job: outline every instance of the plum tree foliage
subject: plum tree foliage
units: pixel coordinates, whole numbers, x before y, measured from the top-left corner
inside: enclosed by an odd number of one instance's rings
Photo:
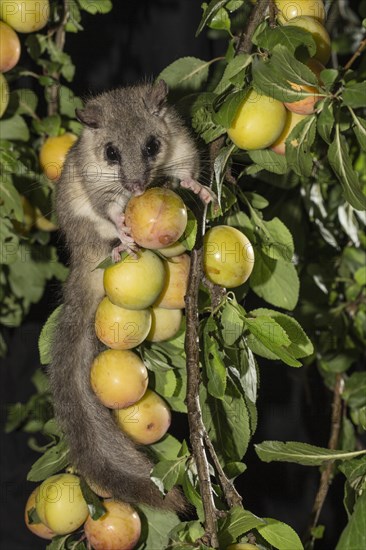
[[[135,549],[164,548],[178,550],[257,546],[263,550],[295,550],[315,548],[324,530],[319,520],[320,504],[303,543],[292,528],[275,518],[263,518],[245,508],[234,486],[237,475],[248,475],[244,462],[258,423],[256,404],[263,361],[271,361],[280,380],[283,366],[317,368],[334,401],[328,442],[321,448],[302,442],[265,441],[254,446],[259,460],[294,462],[307,467],[323,467],[318,494],[325,499],[332,476],[342,476],[346,485],[344,504],[348,520],[335,550],[366,548],[364,521],[366,510],[366,450],[361,446],[366,427],[366,373],[363,364],[366,335],[366,270],[365,237],[366,178],[365,57],[365,1],[338,11],[336,2],[324,2],[328,19],[323,23],[323,2],[318,25],[327,25],[331,38],[331,62],[316,76],[306,64],[317,55],[317,39],[305,27],[289,24],[281,10],[284,3],[270,0],[213,0],[202,4],[202,21],[197,22],[197,33],[207,32],[210,38],[227,44],[220,58],[204,60],[188,56],[174,61],[157,76],[168,83],[171,101],[183,112],[208,151],[203,177],[219,201],[205,211],[183,191],[188,207],[188,225],[180,241],[192,260],[183,328],[169,341],[143,341],[137,349],[151,374],[148,386],[175,411],[188,414],[190,438],[180,442],[174,435],[174,418],[168,434],[149,447],[156,461],[150,476],[163,494],[179,484],[195,512],[183,521],[174,514],[138,506],[143,531]],[[47,280],[54,277],[62,281],[67,275],[49,233],[35,221],[42,217],[56,224],[52,207],[54,184],[40,172],[38,153],[46,138],[81,131],[73,113],[81,101],[71,92],[75,68],[64,47],[66,33],[81,31],[81,10],[104,13],[112,8],[110,0],[76,0],[65,4],[59,0],[52,3],[48,28],[21,37],[22,47],[39,67],[39,72],[30,72],[18,65],[4,76],[9,84],[10,100],[0,121],[1,201],[1,253],[4,269],[1,280],[1,322],[8,327],[19,326],[32,305],[41,299]],[[27,476],[37,483],[69,467],[68,447],[52,415],[52,402],[45,375],[39,370],[32,378],[37,390],[28,403],[11,406],[6,430],[22,429],[48,436],[50,443],[38,449],[42,454]],[[255,262],[247,282],[227,292],[204,276],[202,256],[204,230],[226,224],[243,232],[253,246]],[[314,112],[301,118],[291,129],[279,154],[261,139],[262,128],[271,120],[252,104],[255,120],[252,140],[230,139],[230,130],[247,98],[290,104],[304,100],[316,92]],[[39,344],[42,365],[49,363],[50,342],[57,325],[57,309],[44,326]],[[87,549],[79,531],[55,537],[47,549]],[[104,513],[103,503],[83,479],[80,484],[94,521]],[[48,112],[44,112],[34,89],[16,86],[22,76],[34,77],[38,94],[43,90]],[[26,224],[24,196],[34,210],[34,222]],[[198,425],[191,422],[193,412],[198,415]],[[39,521],[33,509],[28,517]]]

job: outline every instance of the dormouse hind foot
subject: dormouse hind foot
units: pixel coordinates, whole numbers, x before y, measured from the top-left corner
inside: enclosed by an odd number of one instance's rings
[[[197,195],[198,195],[201,200],[204,204],[208,204],[211,202],[217,203],[217,198],[214,192],[208,187],[201,184],[197,181],[192,178],[188,178],[180,181],[180,185],[184,188],[193,191]]]

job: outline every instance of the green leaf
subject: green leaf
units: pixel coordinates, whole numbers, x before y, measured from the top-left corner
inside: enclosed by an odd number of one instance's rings
[[[88,484],[82,476],[80,482],[80,488],[83,496],[87,504],[90,516],[93,520],[97,520],[104,515],[107,511],[99,497],[94,493]]]
[[[365,481],[366,475],[366,456],[351,460],[344,461],[343,463],[338,466],[338,468],[346,477],[351,487],[356,491],[362,490],[362,485]]]
[[[252,75],[253,73],[253,86],[260,92],[283,102],[288,102],[297,101],[314,94],[313,93],[296,90],[291,88],[289,82],[295,83],[307,86],[318,87],[317,79],[313,72],[304,64],[296,60],[292,54],[282,45],[277,45],[273,50],[273,55],[269,61],[265,61],[258,59],[253,64]]]
[[[354,372],[346,381],[344,389],[342,395],[342,397],[350,407],[354,408],[358,408],[366,405],[366,372]]]
[[[10,104],[14,98],[17,104],[16,110],[14,114],[21,115],[25,115],[34,116],[38,103],[38,99],[37,94],[28,88],[23,88],[16,90],[12,91],[10,95]]]
[[[335,550],[357,550],[366,547],[366,492],[363,492],[356,501],[352,515],[347,525],[342,533]]]
[[[23,209],[20,195],[10,179],[3,177],[0,180],[0,195],[1,199],[0,204],[0,211],[2,216],[6,215],[19,221],[23,221]]]
[[[320,114],[317,119],[317,130],[319,134],[326,143],[329,144],[331,143],[331,136],[335,121],[334,116],[333,105],[331,100],[326,100],[323,105],[322,112],[321,110]]]
[[[366,266],[362,266],[364,267],[361,267],[355,272],[354,277],[357,283],[361,286],[366,286]]]
[[[265,521],[246,510],[241,507],[237,506],[231,509],[224,518],[218,521],[218,527],[220,548],[225,548],[229,545],[236,542],[239,537],[252,530],[264,524]]]
[[[316,131],[316,116],[312,115],[299,122],[293,129],[286,140],[286,157],[288,168],[293,170],[297,174],[302,177],[309,177],[311,174],[313,166],[313,160],[310,151],[315,139]]]
[[[271,28],[268,26],[258,35],[256,35],[256,44],[261,48],[271,51],[279,44],[285,47],[290,52],[294,54],[298,47],[306,47],[311,57],[316,53],[316,44],[312,35],[307,31],[298,27],[284,26],[280,26],[276,28]]]
[[[204,368],[208,380],[207,387],[209,393],[213,396],[220,399],[224,397],[226,386],[226,368],[223,359],[223,354],[220,350],[219,344],[215,338],[215,334],[217,330],[216,321],[210,316],[204,324],[203,336],[204,358]]]
[[[58,444],[48,449],[32,466],[27,476],[27,480],[36,482],[41,481],[67,467],[69,463],[69,450],[65,440],[60,440]]]
[[[40,357],[40,361],[42,365],[48,365],[51,361],[51,348],[54,335],[56,329],[59,321],[59,316],[61,312],[62,307],[61,305],[56,308],[48,318],[41,331],[40,336],[38,342],[38,346]]]
[[[253,271],[249,280],[250,286],[255,293],[272,305],[289,310],[293,310],[297,303],[299,295],[299,279],[294,265],[282,259],[274,260],[261,252],[257,247],[255,253],[255,259]]]
[[[91,14],[99,13],[104,14],[110,12],[112,8],[112,4],[111,0],[78,0],[78,5],[79,3],[80,8],[86,11]]]
[[[214,113],[213,117],[213,121],[217,124],[227,129],[231,126],[233,121],[240,106],[247,94],[249,90],[241,90],[239,91],[235,91],[229,94],[220,107],[218,111]]]
[[[359,82],[347,83],[344,89],[342,94],[343,104],[349,107],[356,108],[361,108],[365,107],[366,89],[366,81],[362,81],[364,82]]]
[[[58,114],[46,117],[40,120],[33,120],[33,126],[37,133],[44,134],[48,136],[58,136],[60,131],[61,125],[61,118]]]
[[[277,311],[261,308],[259,309],[253,310],[248,314],[255,317],[260,316],[266,316],[272,318],[283,328],[291,343],[286,347],[293,357],[300,358],[311,355],[314,349],[312,343],[298,322],[294,318]]]
[[[187,215],[188,215],[186,228],[182,236],[179,240],[187,250],[192,250],[194,246],[196,241],[197,231],[197,227],[198,227],[196,218],[192,211],[187,207]]]
[[[217,195],[221,210],[222,210],[223,206],[223,195],[223,191],[225,194],[225,188],[223,188],[223,182],[225,177],[227,165],[230,160],[233,151],[235,147],[234,145],[229,145],[225,147],[222,147],[220,151],[216,157],[214,163],[214,169],[216,189]],[[237,198],[234,195],[235,203]]]
[[[220,321],[222,325],[222,329],[221,333],[223,337],[224,341],[228,346],[232,346],[238,339],[242,337],[244,330],[245,322],[243,318],[243,314],[238,311],[238,304],[234,305],[231,301],[226,301],[221,315]]]
[[[354,124],[353,126],[353,130],[361,148],[364,151],[366,151],[366,120],[358,116],[354,113],[352,109],[350,109],[352,116]]]
[[[263,221],[262,223],[266,231],[265,235],[261,236],[261,246],[264,253],[269,257],[275,260],[282,259],[288,262],[292,261],[294,253],[294,245],[291,233],[285,225],[279,218],[276,217],[269,221]]]
[[[258,533],[268,542],[273,546],[279,550],[303,550],[303,546],[300,539],[294,530],[286,524],[271,518],[263,518],[266,523],[267,524],[258,526],[257,529]]]
[[[192,93],[200,90],[207,80],[208,74],[208,70],[210,63],[194,57],[184,57],[175,61],[164,69],[159,75],[156,80],[164,80],[168,85],[170,90],[182,92],[185,94]]]
[[[196,32],[196,37],[200,34],[204,27],[208,22],[215,14],[217,11],[227,3],[227,0],[211,0],[211,2],[205,7],[202,19],[200,23]]]
[[[332,450],[325,448],[314,446],[306,443],[292,442],[265,441],[254,446],[257,454],[262,461],[267,462],[277,461],[298,463],[307,466],[318,466],[330,460],[346,460],[366,454],[366,450],[350,452],[348,451]]]
[[[0,120],[0,133],[1,139],[5,140],[24,141],[28,141],[30,136],[29,130],[27,125],[23,118],[19,115],[16,115],[10,118]]]
[[[346,200],[357,210],[362,210],[366,209],[366,198],[362,191],[362,189],[357,174],[353,168],[346,139],[341,133],[339,125],[336,125],[336,132],[334,141],[330,145],[328,151],[328,159],[331,166],[338,178],[342,186]]]
[[[67,539],[71,538],[69,534],[66,535],[59,535],[53,538],[51,543],[47,545],[46,550],[63,550],[67,547],[65,546]]]
[[[64,86],[60,86],[59,91],[59,96],[60,114],[66,116],[70,118],[75,118],[75,110],[78,108],[82,108],[83,104],[80,98],[79,98],[73,93],[71,89]]]
[[[140,540],[144,540],[144,549],[162,549],[168,546],[170,531],[178,525],[180,521],[177,515],[167,510],[161,510],[143,505],[139,505],[138,508],[139,515],[142,522],[142,532]]]
[[[230,32],[231,24],[230,18],[228,13],[226,9],[222,8],[218,9],[220,10],[217,10],[213,17],[212,17],[208,23],[208,27],[218,30],[225,30],[229,32]]]
[[[186,456],[173,460],[164,460],[159,462],[154,466],[150,475],[152,480],[162,493],[164,494],[169,491],[177,484],[182,484],[183,475],[185,470],[185,464],[187,460]]]
[[[244,53],[240,53],[231,60],[230,60],[225,69],[220,81],[215,88],[214,92],[220,94],[230,87],[232,83],[232,79],[236,76],[251,63],[252,57],[248,54]]]
[[[18,402],[9,406],[8,411],[7,418],[5,426],[5,432],[10,433],[16,429],[21,426],[27,417],[29,412],[29,408],[28,406]]]
[[[181,448],[181,443],[175,438],[170,434],[166,434],[163,439],[156,443],[150,445],[150,447],[154,453],[158,460],[172,460],[176,459]]]
[[[252,319],[246,318],[246,324],[249,330],[257,340],[263,344],[268,350],[274,354],[284,362],[290,366],[296,367],[300,367],[301,363],[295,359],[291,352],[288,351],[290,341],[285,331],[280,324],[270,317],[263,317],[265,316]],[[248,344],[251,349],[252,345],[248,338]],[[252,350],[255,351],[255,346]]]
[[[248,151],[248,154],[252,161],[257,164],[260,168],[276,174],[286,174],[288,170],[287,164],[286,157],[278,154],[268,149],[264,149],[260,150],[256,150]]]
[[[245,453],[251,436],[249,416],[248,409],[243,396],[238,393],[230,379],[228,379],[225,395],[223,399],[216,399],[210,396],[204,386],[201,386],[200,398],[202,407],[203,419],[207,430],[213,444],[218,454],[230,462],[235,461],[240,461]]]

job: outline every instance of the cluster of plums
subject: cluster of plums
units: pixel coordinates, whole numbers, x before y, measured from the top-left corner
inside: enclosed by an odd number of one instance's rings
[[[228,130],[228,135],[236,146],[241,149],[250,150],[269,148],[281,155],[285,155],[286,140],[296,125],[310,115],[315,112],[315,106],[322,96],[318,87],[289,82],[291,88],[301,93],[305,92],[309,95],[292,102],[283,102],[253,90],[248,93],[239,107],[231,126]],[[277,16],[278,22],[284,26],[298,27],[311,33],[316,45],[316,51],[313,57],[302,60],[314,74],[321,86],[320,74],[329,60],[331,53],[331,44],[329,35],[323,24],[325,20],[325,8],[322,0],[299,0],[295,2],[286,0],[276,0]]]

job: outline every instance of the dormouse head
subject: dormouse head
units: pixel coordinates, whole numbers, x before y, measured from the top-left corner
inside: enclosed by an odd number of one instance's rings
[[[162,80],[154,84],[148,84],[117,89],[102,94],[87,101],[84,108],[76,111],[77,118],[84,126],[80,144],[83,157],[96,164],[96,169],[100,168],[100,185],[112,188],[116,194],[121,188],[132,194],[141,194],[149,184],[158,170],[166,161],[174,132],[182,124],[166,103],[168,90],[167,85]],[[174,130],[171,123],[175,120]]]

